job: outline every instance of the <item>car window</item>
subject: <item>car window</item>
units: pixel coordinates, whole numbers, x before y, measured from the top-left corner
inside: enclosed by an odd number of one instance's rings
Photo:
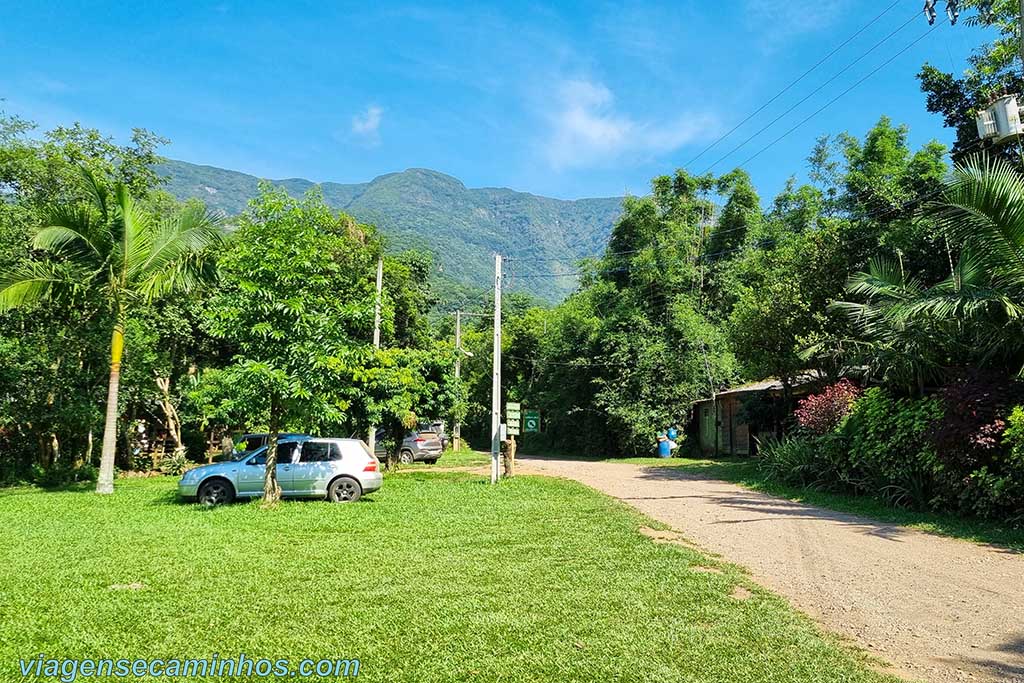
[[[332,460],[332,451],[331,447],[333,444],[329,442],[319,442],[311,441],[305,443],[302,448],[300,462],[322,462]]]
[[[294,442],[278,443],[277,464],[291,464],[293,460],[293,455],[295,450],[299,444]],[[265,465],[267,456],[267,447],[263,447],[246,462],[250,465]]]
[[[266,465],[266,449],[263,449],[250,458],[247,462],[248,465]]]
[[[294,462],[294,456],[301,444],[297,442],[287,442],[278,444],[278,449],[277,460],[278,464],[290,464]]]

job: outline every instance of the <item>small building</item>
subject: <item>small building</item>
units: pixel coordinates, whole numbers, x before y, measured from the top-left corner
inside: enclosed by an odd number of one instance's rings
[[[784,406],[784,385],[781,380],[767,379],[720,391],[713,399],[709,398],[696,402],[693,407],[693,424],[701,452],[705,454],[752,455],[756,453],[756,438],[780,433],[785,419],[791,411],[792,406]],[[809,372],[794,379],[789,388],[790,399],[810,393],[820,384],[823,378],[818,372]]]

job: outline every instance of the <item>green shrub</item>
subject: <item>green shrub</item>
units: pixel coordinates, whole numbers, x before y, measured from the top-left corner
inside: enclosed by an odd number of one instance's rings
[[[37,464],[32,464],[32,482],[43,488],[59,488],[78,483],[94,482],[98,474],[97,468],[89,463],[76,465],[57,463],[47,468]]]
[[[184,449],[178,449],[163,458],[160,468],[163,473],[174,476],[178,476],[184,473],[189,467],[191,463],[187,457]]]
[[[952,383],[941,392],[945,410],[942,419],[936,422],[930,436],[938,457],[936,472],[939,491],[938,505],[945,509],[965,514],[996,519],[1024,521],[1024,407],[1016,406],[1024,390],[1020,382],[990,373],[974,372]]]
[[[834,491],[844,489],[844,478],[842,474],[843,443],[837,434],[816,435],[800,433],[780,438],[766,438],[760,446],[758,466],[766,477],[792,485],[821,490]]]
[[[898,507],[926,508],[931,505],[935,494],[934,477],[936,463],[935,454],[927,438],[928,433],[935,420],[941,419],[943,412],[941,402],[935,398],[894,398],[880,388],[871,388],[858,399],[851,414],[842,427],[848,444],[851,468],[858,472],[863,492]]]
[[[989,465],[980,467],[969,475],[963,492],[969,499],[971,512],[979,516],[1006,520],[1014,524],[1024,524],[1024,406],[1015,406],[1006,419],[1006,429],[1002,436],[1002,447]]]

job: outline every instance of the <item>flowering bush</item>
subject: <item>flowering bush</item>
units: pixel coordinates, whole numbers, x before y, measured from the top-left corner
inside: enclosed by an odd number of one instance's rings
[[[797,409],[794,414],[799,425],[804,429],[814,434],[820,435],[825,434],[835,429],[849,413],[854,402],[862,391],[849,380],[843,379],[825,389],[822,393],[810,395],[800,401]]]

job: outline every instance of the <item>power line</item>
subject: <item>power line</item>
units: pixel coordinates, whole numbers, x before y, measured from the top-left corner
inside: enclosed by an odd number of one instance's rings
[[[744,166],[784,139],[848,94],[896,59],[901,56],[940,26],[935,24],[916,39],[867,74],[824,105],[773,141],[743,162],[740,166]]]
[[[836,80],[900,32],[919,17],[916,11],[909,19],[843,68],[796,103],[786,110],[706,168],[702,173],[706,173],[766,131]]]
[[[889,12],[898,4],[900,0],[895,0],[892,4],[862,27],[793,81],[726,133],[717,139],[705,148],[696,156],[686,163],[686,167],[690,166],[752,119],[798,84],[865,31]]]

